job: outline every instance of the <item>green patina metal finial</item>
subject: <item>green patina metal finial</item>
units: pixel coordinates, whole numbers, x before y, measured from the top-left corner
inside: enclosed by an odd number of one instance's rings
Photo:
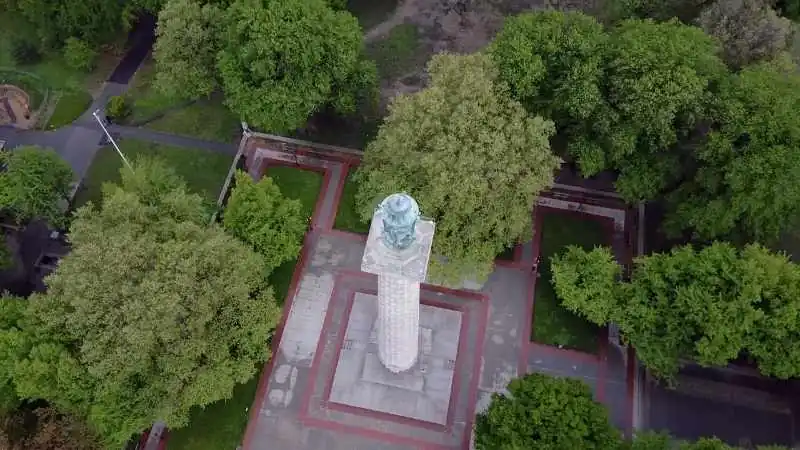
[[[382,201],[377,209],[382,213],[383,229],[382,241],[390,248],[400,250],[408,248],[415,240],[415,226],[417,221],[420,217],[420,211],[417,202],[410,196],[404,193],[397,193],[391,195]]]

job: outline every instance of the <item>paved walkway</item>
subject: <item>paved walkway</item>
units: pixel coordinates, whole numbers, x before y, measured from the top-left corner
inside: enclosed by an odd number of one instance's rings
[[[486,283],[477,290],[452,290],[423,284],[422,298],[435,298],[460,311],[463,327],[457,344],[463,347],[453,364],[453,379],[447,422],[443,424],[424,422],[407,417],[343,405],[330,395],[332,381],[338,372],[337,362],[342,350],[356,344],[344,340],[355,294],[375,291],[375,280],[359,271],[366,236],[331,229],[349,167],[349,162],[308,156],[299,161],[279,143],[263,141],[245,151],[252,173],[258,178],[269,164],[295,165],[308,170],[323,171],[325,178],[313,220],[312,231],[307,235],[286,303],[283,321],[278,330],[273,358],[263,371],[243,445],[246,450],[462,449],[469,448],[475,412],[487,405],[493,392],[502,392],[510,380],[530,371],[540,371],[584,378],[594,387],[598,398],[609,404],[615,422],[626,431],[631,426],[630,387],[626,380],[627,352],[608,345],[600,355],[588,355],[529,342],[533,287],[532,263],[538,250],[535,242],[519,248],[514,261],[500,261]],[[385,404],[381,409],[390,411],[393,405]]]
[[[94,109],[103,108],[111,96],[124,94],[133,75],[149,52],[154,40],[153,23],[146,22],[139,25],[139,30],[131,34],[132,43],[131,47],[110,76],[101,93],[87,110],[71,125],[52,131],[23,131],[8,127],[0,127],[0,139],[5,139],[10,148],[21,145],[38,145],[53,148],[72,168],[79,180],[86,174],[96,153],[102,146],[103,133],[92,117]],[[124,129],[116,129],[121,134],[127,134],[142,139],[156,142],[169,141],[180,142],[174,145],[188,144],[184,138],[154,135],[149,133],[139,133]],[[200,140],[198,148],[207,148],[208,144]]]

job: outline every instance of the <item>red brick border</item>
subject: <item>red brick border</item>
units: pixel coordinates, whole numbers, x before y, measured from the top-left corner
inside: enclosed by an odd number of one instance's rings
[[[340,424],[317,418],[307,417],[302,420],[305,425],[336,432],[360,436],[370,438],[379,441],[402,445],[410,445],[420,450],[453,450],[453,446],[445,446],[422,441],[409,437],[405,437],[387,434],[383,432],[349,425]]]
[[[522,261],[522,244],[516,244],[513,251],[513,255],[511,260],[505,260],[497,258],[494,259],[494,265],[496,266],[513,269],[525,269],[529,267],[529,265],[526,261]]]
[[[333,228],[324,232],[324,234],[329,236],[338,237],[346,239],[359,241],[363,243],[366,243],[368,235],[346,231],[340,230]]]
[[[333,200],[332,215],[328,218],[328,222],[324,229],[327,230],[331,230],[335,228],[336,217],[338,216],[341,200],[349,171],[349,164],[345,162],[341,166],[341,176],[336,186]]]
[[[447,433],[452,430],[458,392],[462,381],[455,371],[453,378],[446,426],[438,424],[396,415],[338,403],[329,400],[337,367],[333,367],[325,380],[322,403],[326,408],[405,425]],[[468,425],[465,429],[461,446],[465,449],[469,448],[477,401],[481,362],[484,350],[483,342],[488,322],[489,306],[486,295],[474,291],[458,290],[434,285],[422,284],[420,288],[478,301],[482,306],[478,317],[477,344],[480,348],[474,359],[467,408]],[[313,417],[308,414],[314,389],[307,386],[300,408],[298,420],[310,426],[369,437],[392,443],[413,445],[421,449],[440,450],[453,449],[450,447],[379,431],[347,425]],[[432,306],[462,312],[462,319],[455,365],[458,369],[466,350],[467,340],[462,338],[467,335],[469,323],[473,313],[462,306],[455,306],[424,296],[420,303]],[[319,375],[321,359],[325,343],[322,337],[332,324],[333,318],[333,310],[328,308],[313,362],[309,374],[308,386],[313,386]],[[354,300],[355,293],[360,292],[376,295],[374,290],[362,290],[354,289],[348,296],[344,314],[339,325],[334,360],[338,362]],[[364,278],[376,278],[373,274],[344,269],[337,272],[331,298],[338,294],[342,280],[349,276]]]

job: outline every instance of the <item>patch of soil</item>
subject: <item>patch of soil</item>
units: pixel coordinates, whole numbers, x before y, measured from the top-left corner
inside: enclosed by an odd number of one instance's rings
[[[17,128],[26,129],[32,128],[36,122],[35,116],[30,110],[30,99],[27,93],[16,85],[0,85],[0,125],[12,125]]]

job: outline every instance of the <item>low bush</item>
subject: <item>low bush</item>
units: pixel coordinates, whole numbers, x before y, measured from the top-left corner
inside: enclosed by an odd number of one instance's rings
[[[77,70],[88,72],[94,68],[95,64],[95,59],[97,55],[97,51],[86,43],[86,42],[70,36],[66,41],[63,51],[65,60],[69,66]]]
[[[130,107],[125,97],[123,96],[112,96],[109,100],[106,110],[107,115],[113,119],[121,119],[127,116],[130,112]]]

